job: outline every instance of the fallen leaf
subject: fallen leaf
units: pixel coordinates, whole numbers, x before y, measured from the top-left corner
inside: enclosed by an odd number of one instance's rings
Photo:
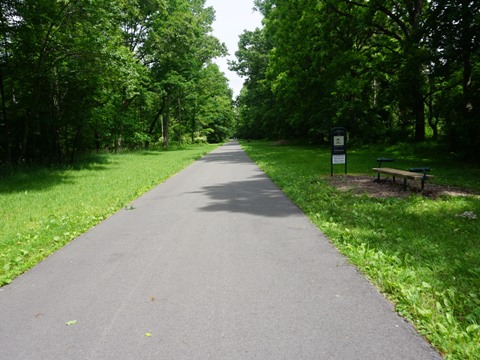
[[[145,333],[146,338],[147,337],[151,337],[153,335],[150,333]]]
[[[69,320],[71,321],[67,321],[66,324],[66,325],[70,326],[75,325],[77,324],[77,320]]]

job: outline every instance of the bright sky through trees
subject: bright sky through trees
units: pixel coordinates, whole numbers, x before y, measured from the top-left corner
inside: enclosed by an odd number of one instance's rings
[[[212,6],[216,12],[216,20],[213,25],[214,30],[213,33],[220,41],[226,44],[229,54],[227,58],[216,59],[215,61],[219,66],[221,70],[227,77],[234,92],[234,96],[238,96],[243,84],[243,80],[236,74],[228,70],[227,59],[235,59],[235,53],[240,35],[245,30],[253,30],[257,27],[261,27],[261,21],[262,17],[260,13],[253,10],[254,5],[253,0],[206,0],[206,6]]]

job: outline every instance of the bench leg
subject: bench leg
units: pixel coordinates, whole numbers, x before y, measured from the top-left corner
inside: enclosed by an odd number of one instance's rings
[[[408,190],[407,189],[407,180],[408,179],[404,178],[404,191]]]
[[[425,183],[424,179],[421,179],[421,189],[423,193],[424,187],[424,183]]]

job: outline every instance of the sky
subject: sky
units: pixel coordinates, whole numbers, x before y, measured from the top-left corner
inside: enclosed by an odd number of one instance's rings
[[[254,4],[253,0],[206,0],[206,6],[212,6],[216,12],[216,19],[213,25],[213,35],[227,46],[229,54],[226,58],[216,59],[214,63],[217,63],[221,70],[229,80],[229,87],[233,90],[235,98],[239,93],[243,84],[243,79],[237,76],[234,72],[229,72],[228,67],[227,60],[236,60],[235,53],[237,49],[239,37],[245,30],[253,30],[257,27],[261,27],[261,14],[253,10]]]

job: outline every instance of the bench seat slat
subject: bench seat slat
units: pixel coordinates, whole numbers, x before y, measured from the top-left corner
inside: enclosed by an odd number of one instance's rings
[[[431,175],[424,175],[424,174],[407,171],[397,169],[387,168],[373,168],[373,171],[384,174],[406,178],[412,180],[419,180],[427,178],[428,179],[433,178],[433,176]]]

